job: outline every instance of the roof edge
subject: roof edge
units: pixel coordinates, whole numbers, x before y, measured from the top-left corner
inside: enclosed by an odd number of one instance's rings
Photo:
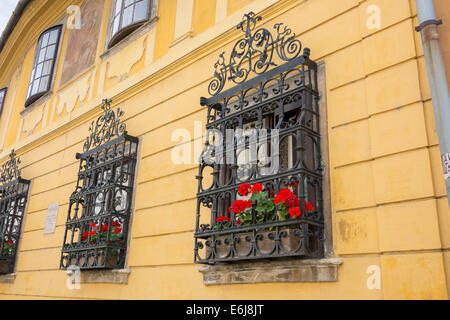
[[[33,0],[19,0],[19,1],[16,6],[0,38],[0,53],[1,53],[6,43],[13,31],[18,22],[22,16],[22,15],[26,8]]]

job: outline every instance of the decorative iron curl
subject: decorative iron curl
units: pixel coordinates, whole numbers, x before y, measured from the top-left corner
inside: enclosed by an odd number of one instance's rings
[[[126,133],[126,127],[125,123],[120,123],[120,119],[124,113],[120,108],[117,109],[117,113],[111,109],[111,99],[103,99],[102,109],[103,113],[96,121],[92,121],[89,129],[90,135],[87,137],[83,147],[83,151],[85,152],[94,147],[98,146],[111,140],[112,138],[120,136]]]
[[[20,178],[21,173],[21,169],[18,168],[18,165],[21,163],[20,158],[16,158],[16,154],[14,150],[12,150],[10,156],[9,154],[10,159],[0,167],[0,184],[4,184],[17,179]]]
[[[241,30],[245,33],[245,37],[238,40],[234,46],[227,63],[223,51],[214,66],[214,78],[209,84],[208,91],[211,96],[219,94],[223,89],[227,81],[232,81],[236,84],[240,84],[246,81],[251,72],[259,75],[264,73],[272,66],[276,66],[274,59],[274,52],[282,61],[290,61],[301,55],[302,45],[300,41],[295,39],[295,35],[291,29],[281,23],[275,24],[273,28],[277,31],[275,40],[271,32],[265,28],[260,28],[255,30],[258,22],[262,20],[261,16],[257,16],[253,11],[244,15],[243,20],[237,25],[237,29]],[[309,49],[305,48],[305,52],[309,57]]]

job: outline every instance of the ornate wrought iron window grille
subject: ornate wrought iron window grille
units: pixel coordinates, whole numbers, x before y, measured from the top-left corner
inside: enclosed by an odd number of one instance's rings
[[[12,150],[9,161],[2,165],[0,169],[0,258],[0,274],[6,274],[13,273],[22,229],[22,224],[25,213],[30,182],[21,177],[21,170],[18,169],[18,164],[20,164],[20,159],[16,157],[14,150]]]
[[[209,264],[253,259],[291,257],[319,258],[324,256],[324,224],[322,190],[322,169],[321,164],[317,69],[317,64],[309,58],[310,51],[307,47],[302,51],[302,45],[289,28],[280,23],[274,25],[275,36],[266,28],[257,28],[257,24],[262,18],[250,12],[237,27],[246,34],[235,45],[227,62],[223,52],[215,65],[214,78],[209,85],[210,98],[201,98],[200,104],[207,107],[206,144],[199,162],[197,203],[194,256],[195,263]],[[261,210],[257,212],[255,201],[251,208],[251,220],[243,223],[240,216],[230,208],[235,200],[248,200],[250,196],[245,197],[238,194],[239,186],[243,183],[261,183],[269,196],[274,197],[283,189],[290,188],[299,200],[300,218],[282,218],[278,213],[278,206],[261,214]],[[224,216],[230,222],[219,224],[217,220]],[[254,146],[257,156],[252,158],[250,150]],[[304,208],[308,202],[314,206],[313,210]],[[230,136],[228,129],[237,131]],[[252,73],[255,77],[248,79]]]
[[[80,160],[78,178],[76,188],[70,198],[60,265],[60,269],[66,269],[72,266],[77,266],[81,269],[120,269],[124,267],[127,247],[135,173],[135,169],[137,158],[138,138],[128,135],[125,124],[120,122],[123,112],[120,108],[116,112],[111,109],[111,100],[105,99],[102,106],[103,113],[97,120],[92,122],[89,129],[90,134],[86,139],[82,154],[77,153],[76,158]]]

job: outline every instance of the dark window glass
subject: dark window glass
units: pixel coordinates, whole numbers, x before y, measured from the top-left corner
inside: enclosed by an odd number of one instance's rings
[[[132,32],[149,19],[149,17],[151,10],[151,0],[116,0],[113,9],[113,15],[110,24],[111,34],[108,48],[116,44],[129,34]]]
[[[60,25],[47,30],[40,36],[36,50],[35,58],[28,88],[25,105],[27,107],[50,90],[56,58],[59,46],[59,42],[62,26]]]
[[[2,88],[4,89],[0,89],[0,118],[1,120],[1,116],[3,111],[4,104],[6,99],[7,88]]]

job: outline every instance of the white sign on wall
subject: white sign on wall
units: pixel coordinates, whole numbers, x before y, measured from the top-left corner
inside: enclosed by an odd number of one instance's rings
[[[50,234],[55,232],[55,229],[57,220],[57,216],[59,207],[59,203],[55,203],[57,204],[53,204],[49,205],[47,212],[46,223],[44,229],[44,234]]]

